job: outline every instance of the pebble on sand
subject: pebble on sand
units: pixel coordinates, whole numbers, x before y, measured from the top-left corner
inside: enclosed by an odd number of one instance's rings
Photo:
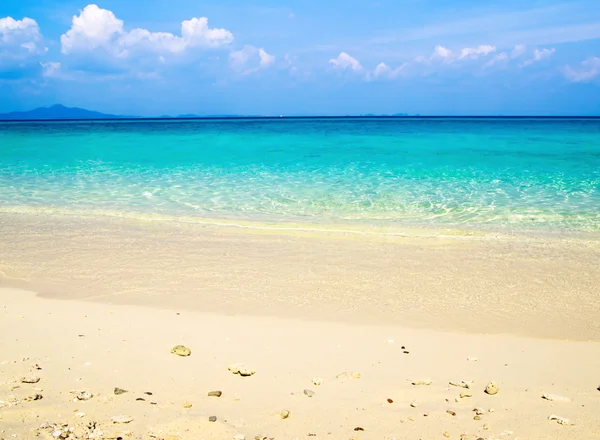
[[[221,397],[222,393],[221,391],[210,391],[209,393],[208,391],[208,396],[211,397]]]
[[[492,381],[488,383],[485,389],[485,393],[489,395],[494,395],[498,393],[499,391],[499,386],[494,382]]]
[[[470,389],[470,388],[473,383],[473,381],[472,380],[468,381],[463,380],[459,381],[450,381],[449,384],[456,387],[462,387],[460,388]]]
[[[233,437],[234,440],[245,440],[245,435],[241,434],[238,434]]]
[[[217,421],[217,417],[215,416],[210,416],[209,418],[209,422],[215,422]]]
[[[415,408],[420,405],[420,402],[416,400],[414,402],[413,400],[410,404],[411,407]]]
[[[131,416],[123,415],[112,416],[111,419],[112,423],[119,424],[125,424],[129,423],[134,420],[133,419]]]
[[[305,389],[303,392],[306,396],[311,397],[313,397],[315,395],[314,391],[313,391],[309,389]]]
[[[184,402],[183,407],[184,408],[188,409],[192,407],[192,403],[188,402]]]
[[[543,394],[542,397],[543,399],[551,401],[568,402],[572,401],[571,400],[571,398],[554,394]]]
[[[428,379],[419,379],[417,380],[413,380],[411,383],[416,386],[423,385],[427,386],[432,384],[432,380]]]
[[[20,380],[21,383],[33,384],[37,383],[41,380],[40,377],[34,376],[29,376],[27,377],[22,377]]]
[[[89,392],[85,391],[79,391],[81,392],[76,392],[75,396],[76,400],[85,401],[90,400],[93,396],[93,394]]]
[[[231,364],[228,368],[231,373],[235,374],[239,374],[241,376],[246,377],[254,375],[256,372],[255,370],[247,367],[243,364],[239,363],[235,364]]]
[[[289,410],[283,410],[279,412],[279,415],[281,419],[285,419],[289,418],[290,414],[291,414]]]
[[[555,421],[559,424],[564,425],[569,425],[571,424],[569,419],[560,416],[554,415],[550,415],[547,419],[551,421]]]
[[[461,392],[460,395],[461,400],[463,398],[465,398],[472,397],[472,393],[468,392]]]
[[[192,355],[191,354],[191,350],[188,348],[182,345],[176,345],[176,346],[172,348],[171,353],[184,357]]]
[[[357,372],[343,372],[336,375],[336,379],[347,379],[345,378],[359,379],[361,378],[361,374]]]
[[[316,377],[312,379],[312,381],[313,385],[318,386],[322,385],[324,381],[322,378]]]
[[[115,387],[114,390],[114,394],[117,395],[121,395],[128,392],[127,390],[121,388]]]

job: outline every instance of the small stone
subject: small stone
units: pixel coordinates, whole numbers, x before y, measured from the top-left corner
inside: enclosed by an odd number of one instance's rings
[[[234,374],[238,374],[241,376],[246,377],[251,376],[255,374],[255,370],[248,368],[243,364],[239,363],[235,364],[233,364],[228,367],[229,371],[233,373]]]
[[[232,438],[235,440],[245,440],[245,435],[241,434],[239,434],[235,436]]]
[[[477,421],[480,421],[481,420],[481,416],[477,415],[475,415],[473,419]]]
[[[364,428],[360,427],[356,427],[355,426],[354,431],[358,432],[359,431],[364,431]]]
[[[114,394],[117,395],[121,395],[128,392],[127,390],[116,387],[114,389]]]
[[[489,430],[490,428],[491,427],[487,424],[484,424],[483,426],[483,430]]]
[[[478,361],[478,358],[476,357],[467,357],[467,360],[470,361],[474,362]]]
[[[123,415],[112,416],[111,419],[112,423],[119,424],[125,424],[129,423],[134,420],[133,419],[131,416]]]
[[[312,379],[312,381],[313,385],[318,386],[322,385],[324,381],[322,378],[316,377]]]
[[[494,382],[492,381],[488,383],[485,389],[485,393],[489,395],[494,395],[498,393],[499,392],[499,388],[497,384]]]
[[[221,391],[210,391],[208,394],[209,397],[221,397],[222,393]]]
[[[290,414],[290,411],[288,410],[283,410],[279,412],[279,415],[281,419],[285,419],[289,418]]]
[[[393,403],[393,400],[390,398],[389,399],[388,397],[387,402],[391,404]]]
[[[176,346],[172,348],[171,353],[179,356],[186,357],[191,355],[191,350],[188,348],[182,345],[176,345]]]
[[[472,397],[472,393],[468,392],[464,392],[460,393],[460,399],[465,398]]]
[[[552,421],[556,421],[559,424],[564,425],[568,425],[570,424],[570,420],[566,418],[555,415],[552,415],[548,417],[548,420]]]
[[[446,431],[447,432],[444,432],[443,436],[447,438],[450,438],[450,433]]]
[[[209,418],[209,422],[215,422],[217,421],[217,417],[215,416],[210,416]]]
[[[188,409],[192,407],[192,403],[188,402],[184,402],[183,407],[184,408]]]
[[[136,401],[145,401],[145,399],[140,397],[136,398]]]
[[[78,400],[84,401],[89,400],[93,397],[93,394],[89,392],[85,391],[79,391],[81,392],[77,392],[75,397]]]
[[[416,400],[412,402],[411,402],[410,406],[414,408],[415,408],[420,405],[420,402]]]
[[[473,411],[474,411],[476,415],[483,415],[485,412],[486,411],[480,408],[474,408]]]
[[[563,396],[552,394],[543,394],[542,397],[543,399],[551,401],[568,402],[572,401],[571,400],[571,398]]]
[[[154,394],[153,393],[148,391],[146,392],[143,393],[150,396]]]
[[[43,399],[43,395],[39,393],[36,393],[32,395],[25,398],[24,400],[27,401],[37,401]]]
[[[452,410],[447,410],[446,412],[452,416],[456,416],[456,412]]]
[[[361,374],[357,372],[343,372],[336,375],[336,379],[347,379],[345,378],[359,379],[361,378]]]
[[[74,415],[76,418],[81,418],[85,417],[86,413],[82,412],[75,412]]]
[[[466,388],[464,389],[469,389],[473,382],[474,381],[467,381],[461,380],[463,381],[452,382],[454,381],[449,382],[450,385],[457,387]]]
[[[413,380],[411,383],[416,386],[424,385],[427,386],[432,384],[432,381],[429,379],[420,379],[418,380]]]
[[[38,383],[41,379],[40,377],[34,376],[29,376],[27,377],[23,377],[20,379],[21,383],[33,384]]]
[[[309,389],[305,389],[303,392],[305,395],[311,398],[315,395],[314,391],[313,391]]]

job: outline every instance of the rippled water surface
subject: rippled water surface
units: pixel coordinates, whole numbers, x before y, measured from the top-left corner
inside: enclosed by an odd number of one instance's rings
[[[600,119],[283,119],[275,120],[233,120],[0,123],[0,210],[11,211],[44,208],[60,210],[201,218],[241,218],[248,220],[323,222],[351,221],[412,226],[417,225],[600,231]]]

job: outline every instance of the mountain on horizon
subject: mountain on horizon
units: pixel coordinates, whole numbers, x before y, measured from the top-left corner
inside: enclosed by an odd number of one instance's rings
[[[59,104],[48,107],[42,107],[27,111],[4,113],[0,113],[0,120],[8,121],[15,120],[61,120],[78,119],[93,120],[112,119],[133,118],[130,116],[114,115],[78,108],[72,108]]]

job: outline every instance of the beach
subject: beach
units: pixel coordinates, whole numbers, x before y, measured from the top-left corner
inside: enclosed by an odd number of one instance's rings
[[[598,438],[600,344],[597,318],[598,250],[594,240],[438,235],[373,236],[349,232],[269,230],[229,226],[167,225],[157,222],[56,216],[2,215],[1,343],[0,438],[49,438],[65,424],[80,438],[192,439],[197,438],[330,438],[334,439],[427,438]],[[257,373],[245,378],[231,372],[228,368],[239,362]],[[181,343],[192,351],[189,357],[179,357],[170,350]],[[500,387],[495,396],[484,393],[489,381]],[[119,415],[134,419],[124,425],[110,421]],[[40,377],[37,384],[20,383],[21,377]],[[94,395],[88,400],[77,400],[78,391]],[[222,391],[221,397],[208,397],[210,391]],[[128,392],[114,395],[115,386]],[[24,400],[42,394],[41,400]]]
[[[598,120],[409,119],[181,121],[5,123],[0,131],[0,404],[0,440],[40,438],[179,440],[214,439],[595,439],[600,437],[600,270],[600,165]]]

